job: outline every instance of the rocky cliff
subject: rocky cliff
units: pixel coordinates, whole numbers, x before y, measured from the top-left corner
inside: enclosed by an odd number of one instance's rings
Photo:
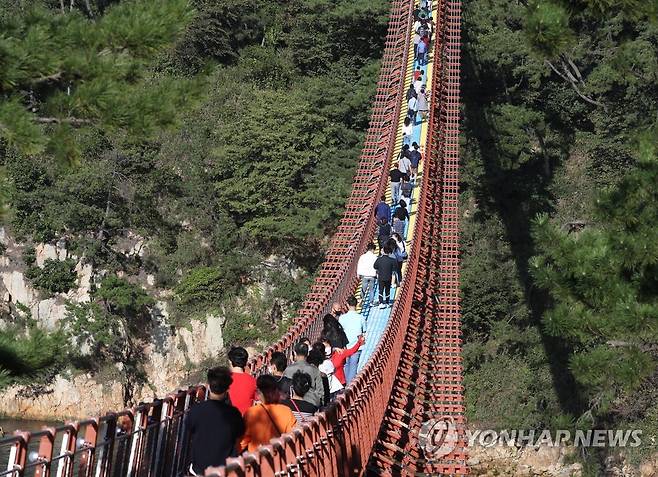
[[[143,351],[147,361],[143,363],[146,376],[145,383],[133,386],[134,401],[147,400],[156,395],[161,396],[189,383],[192,378],[189,372],[202,363],[217,357],[223,348],[222,332],[223,316],[208,316],[203,320],[192,320],[188,327],[175,329],[167,324],[168,311],[166,301],[160,300],[152,308],[152,340]],[[5,327],[12,318],[12,311],[18,308],[28,311],[38,326],[50,330],[55,329],[66,316],[66,306],[67,302],[80,303],[89,301],[94,276],[102,272],[69,253],[63,243],[36,245],[36,265],[41,267],[47,259],[59,260],[72,259],[76,261],[77,280],[75,286],[68,292],[46,297],[32,287],[25,275],[25,268],[20,257],[24,246],[14,241],[0,227],[0,241],[6,250],[0,258],[0,327]],[[124,401],[123,387],[127,384],[105,379],[89,374],[67,373],[58,374],[49,384],[35,389],[24,386],[13,386],[0,392],[0,415],[23,418],[41,419],[80,418],[122,408]],[[142,253],[142,242],[136,237],[132,237],[131,244],[125,253]],[[143,287],[148,287],[153,281],[152,277],[145,275]],[[116,368],[120,369],[123,363],[115,363]]]

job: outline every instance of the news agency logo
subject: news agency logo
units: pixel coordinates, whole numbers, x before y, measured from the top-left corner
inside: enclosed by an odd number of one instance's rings
[[[641,438],[642,430],[614,430],[610,429],[580,430],[573,432],[566,430],[508,430],[497,431],[489,429],[490,430],[466,430],[466,440],[469,447],[477,444],[483,447],[505,446],[513,447],[527,446],[531,447],[548,446],[553,447],[570,445],[576,447],[639,447],[642,443]]]
[[[567,446],[582,447],[638,447],[642,445],[642,430],[614,430],[610,429],[576,430],[572,432],[568,430],[491,430],[470,430],[466,429],[463,433],[463,445],[467,447],[479,446],[486,447],[504,446],[513,447]],[[419,440],[418,444],[429,462],[445,457],[455,450],[459,441],[459,433],[454,420],[451,416],[444,416],[437,419],[431,419],[423,423],[418,436]]]
[[[423,423],[419,435],[419,444],[426,458],[429,462],[439,459],[449,454],[455,449],[458,439],[458,432],[454,420],[451,416],[444,416],[437,419],[431,419]]]

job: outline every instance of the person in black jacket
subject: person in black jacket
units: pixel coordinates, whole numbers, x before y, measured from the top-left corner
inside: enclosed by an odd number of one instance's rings
[[[204,475],[206,468],[224,465],[227,457],[238,455],[236,447],[238,439],[245,433],[245,425],[241,413],[227,401],[229,387],[232,381],[232,372],[226,367],[217,367],[209,370],[207,375],[210,394],[208,400],[194,405],[190,409],[187,415],[187,424],[191,438],[191,464],[190,469],[193,475]]]
[[[321,339],[325,339],[328,340],[332,348],[345,348],[348,343],[348,339],[342,326],[333,314],[326,314],[323,319],[323,328],[321,334]]]
[[[394,252],[388,242],[383,249],[383,254],[374,262],[374,267],[377,271],[379,286],[379,308],[382,309],[389,306],[392,277],[397,269],[397,260],[389,256]]]
[[[407,101],[413,97],[415,98],[417,97],[417,93],[413,84],[413,82],[412,82],[407,93],[406,99]]]
[[[277,351],[272,353],[271,360],[270,372],[277,380],[277,384],[282,395],[282,399],[287,399],[292,395],[290,390],[292,383],[292,379],[283,375],[286,368],[287,368],[288,362],[286,355],[281,352]]]
[[[379,221],[378,228],[378,243],[381,251],[383,249],[384,245],[388,240],[391,236],[392,230],[391,225],[385,220],[383,219]]]

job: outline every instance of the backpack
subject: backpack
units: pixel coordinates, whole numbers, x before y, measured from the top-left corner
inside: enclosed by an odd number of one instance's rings
[[[379,225],[379,229],[378,236],[381,237],[385,236],[386,238],[390,237],[391,233],[391,227],[389,223],[388,222],[383,224]]]
[[[410,199],[412,195],[412,187],[411,183],[407,182],[404,182],[401,186],[401,192],[403,197]]]

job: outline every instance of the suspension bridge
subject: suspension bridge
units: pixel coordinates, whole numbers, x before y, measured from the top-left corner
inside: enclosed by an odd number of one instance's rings
[[[220,474],[227,477],[250,476],[426,476],[467,475],[460,328],[458,234],[460,27],[460,0],[435,0],[432,9],[434,32],[426,72],[430,109],[428,119],[413,126],[413,140],[420,144],[423,157],[409,208],[411,216],[404,234],[408,252],[401,283],[395,288],[393,308],[362,307],[367,320],[366,343],[359,364],[359,374],[346,390],[329,408],[254,452],[227,461]],[[280,340],[250,362],[252,374],[264,373],[272,353],[280,350],[292,356],[292,347],[302,337],[319,338],[323,316],[335,301],[344,302],[349,295],[358,293],[357,261],[375,235],[374,207],[384,193],[390,199],[388,172],[395,165],[401,149],[403,121],[407,114],[405,93],[413,79],[415,66],[412,37],[414,1],[393,0],[370,124],[345,211],[322,266],[292,326]],[[194,386],[138,407],[32,433],[20,432],[0,442],[0,477],[56,477],[181,476],[189,466],[189,442],[185,426],[185,412],[208,394],[203,386]]]

